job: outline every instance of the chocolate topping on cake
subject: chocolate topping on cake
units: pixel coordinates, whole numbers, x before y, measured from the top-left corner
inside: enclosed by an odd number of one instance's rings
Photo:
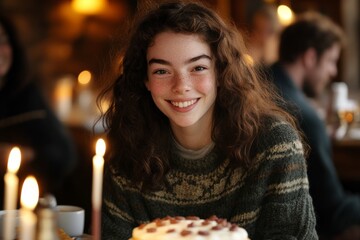
[[[181,216],[171,217],[168,216],[163,218],[158,218],[147,224],[143,224],[133,230],[132,240],[148,240],[165,239],[160,236],[168,236],[169,239],[174,240],[181,240],[182,238],[191,239],[192,237],[201,236],[208,240],[217,239],[240,240],[248,240],[247,232],[242,228],[235,224],[232,224],[225,219],[219,218],[215,216],[212,216],[206,219],[201,219],[196,216],[189,216],[185,217]]]

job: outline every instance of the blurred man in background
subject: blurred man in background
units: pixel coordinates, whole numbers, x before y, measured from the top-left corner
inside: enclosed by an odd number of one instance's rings
[[[278,38],[281,28],[281,26],[276,12],[276,8],[270,4],[263,3],[259,5],[255,8],[250,10],[247,19],[247,27],[245,35],[246,45],[249,51],[249,54],[255,64],[258,64],[267,66],[273,63],[277,60],[278,56]]]
[[[299,126],[303,131],[310,147],[308,162],[308,173],[310,184],[310,193],[312,197],[317,218],[317,228],[319,235],[327,239],[360,239],[360,196],[346,194],[336,173],[333,163],[331,142],[327,132],[325,122],[321,119],[311,103],[308,97],[315,97],[320,95],[333,77],[337,76],[337,65],[343,43],[343,33],[339,26],[326,17],[317,13],[311,12],[298,16],[297,20],[283,31],[280,38],[279,53],[279,61],[272,66],[270,72],[276,86],[280,93],[289,104],[286,108],[298,118]]]

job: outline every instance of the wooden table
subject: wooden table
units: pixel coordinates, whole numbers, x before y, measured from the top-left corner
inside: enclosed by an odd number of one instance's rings
[[[360,182],[360,139],[343,139],[341,140],[337,140],[333,141],[333,158],[334,164],[337,170],[339,177],[341,181],[350,182]]]

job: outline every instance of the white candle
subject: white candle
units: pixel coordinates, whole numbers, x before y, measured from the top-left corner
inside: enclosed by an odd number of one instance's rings
[[[15,239],[16,219],[16,212],[14,211],[17,207],[18,185],[19,180],[16,174],[20,166],[21,160],[21,153],[19,147],[13,147],[9,155],[8,163],[7,168],[7,172],[4,177],[5,188],[4,203],[4,210],[6,210],[5,218],[3,228],[4,229],[3,234],[3,238],[6,240],[11,239]]]
[[[101,215],[102,193],[103,171],[104,161],[103,157],[105,153],[106,147],[104,140],[100,138],[96,144],[96,154],[93,158],[93,171],[92,194],[92,232],[94,240],[99,240],[100,238],[101,227],[101,223],[100,219]]]
[[[104,140],[100,138],[97,142],[96,145],[96,154],[93,158],[93,174],[92,195],[92,200],[93,208],[98,209],[101,207],[102,189],[103,173],[104,159],[103,157],[105,153],[106,147]]]
[[[35,240],[36,228],[37,218],[34,210],[38,202],[39,198],[39,190],[38,185],[36,179],[32,176],[30,176],[25,179],[21,192],[21,196],[20,200],[21,202],[20,217],[20,227],[19,240]]]

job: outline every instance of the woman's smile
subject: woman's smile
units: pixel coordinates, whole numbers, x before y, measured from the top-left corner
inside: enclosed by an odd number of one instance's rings
[[[188,100],[184,101],[176,100],[177,101],[171,100],[169,101],[173,106],[177,108],[190,110],[189,107],[194,107],[194,106],[198,100],[199,99],[191,99],[193,100]]]

